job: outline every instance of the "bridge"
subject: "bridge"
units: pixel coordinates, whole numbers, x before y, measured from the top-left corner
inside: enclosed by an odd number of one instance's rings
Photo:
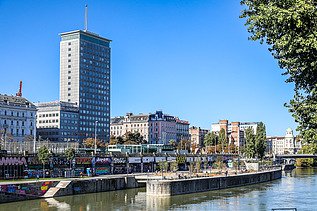
[[[295,158],[293,159],[300,158],[317,158],[317,154],[278,154],[280,155],[275,155],[275,158],[278,159],[282,159]]]

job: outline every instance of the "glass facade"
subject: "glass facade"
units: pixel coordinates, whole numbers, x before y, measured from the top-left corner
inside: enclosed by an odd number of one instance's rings
[[[79,108],[79,122],[78,126],[79,130],[79,135],[82,140],[89,137],[94,137],[95,125],[97,129],[97,137],[102,140],[109,141],[110,127],[110,50],[110,44],[111,40],[106,39],[92,33],[83,31],[76,31],[72,32],[60,34],[62,38],[61,43],[61,88],[60,90],[61,100],[68,102],[74,102],[78,104]]]

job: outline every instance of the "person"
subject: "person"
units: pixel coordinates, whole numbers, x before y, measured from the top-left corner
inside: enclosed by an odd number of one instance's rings
[[[36,175],[37,181],[39,180],[39,174]]]
[[[228,176],[228,172],[227,168],[225,173],[226,177]]]
[[[80,177],[83,177],[83,172],[80,172]]]

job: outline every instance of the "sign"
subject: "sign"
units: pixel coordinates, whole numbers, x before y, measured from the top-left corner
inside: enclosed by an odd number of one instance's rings
[[[111,163],[111,158],[109,157],[102,158],[98,157],[95,159],[95,164],[98,165],[106,165]]]
[[[186,159],[186,157],[184,156],[177,156],[176,159],[177,163],[182,164],[180,163],[185,163]]]
[[[128,159],[129,163],[141,163],[141,157],[129,157]]]
[[[75,160],[76,164],[79,165],[89,164],[90,166],[92,159],[91,157],[76,157]]]
[[[143,157],[143,159],[142,157],[143,163],[147,163],[154,162],[154,157]]]
[[[194,158],[192,157],[186,157],[186,162],[193,162],[194,160]]]
[[[122,157],[116,157],[112,158],[112,163],[118,164],[122,163],[126,163],[126,158]]]
[[[167,157],[167,161],[171,162],[176,161],[176,157]]]
[[[23,157],[2,157],[0,160],[0,164],[1,166],[3,165],[7,166],[5,165],[27,165],[26,159]]]
[[[155,161],[156,163],[164,161],[166,161],[166,157],[155,157]]]

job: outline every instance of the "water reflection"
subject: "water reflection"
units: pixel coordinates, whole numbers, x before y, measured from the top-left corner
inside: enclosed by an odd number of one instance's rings
[[[282,179],[267,183],[223,190],[193,194],[181,195],[170,197],[154,197],[146,196],[145,189],[131,189],[127,190],[70,196],[51,199],[44,199],[4,204],[0,205],[0,210],[11,211],[34,211],[41,210],[48,211],[71,210],[77,210],[82,211],[87,210],[91,211],[112,210],[201,210],[231,210],[235,211],[244,210],[271,210],[272,208],[291,207],[295,207],[299,210],[316,210],[317,204],[316,200],[317,196],[317,169],[296,169],[290,172],[285,172]]]

